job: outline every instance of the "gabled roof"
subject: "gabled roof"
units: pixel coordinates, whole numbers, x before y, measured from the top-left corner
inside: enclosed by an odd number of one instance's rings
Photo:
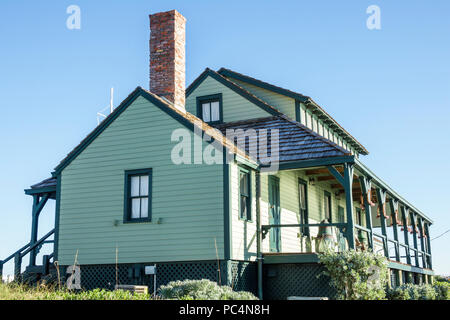
[[[360,154],[366,155],[369,153],[366,148],[349,133],[334,119],[322,108],[308,96],[286,89],[271,84],[254,78],[225,68],[222,68],[217,71],[221,75],[228,78],[233,78],[279,94],[290,97],[302,103],[313,111],[318,117],[320,119],[334,130],[346,138],[346,141],[356,149]]]
[[[213,70],[206,68],[187,88],[185,93],[187,98],[208,76],[209,76],[221,83],[246,99],[253,103],[267,112],[272,115],[282,115],[282,113],[274,107],[269,104],[242,87]]]
[[[74,148],[60,163],[54,170],[56,170],[51,174],[55,176],[63,170],[68,165],[97,137],[133,102],[139,97],[143,97],[156,106],[171,116],[185,126],[192,130],[196,127],[213,139],[220,142],[224,146],[228,148],[231,152],[248,158],[245,153],[237,149],[235,145],[229,141],[215,129],[192,114],[178,109],[174,105],[154,94],[138,86],[121,104]]]
[[[279,131],[279,163],[284,163],[294,161],[308,160],[335,157],[349,156],[351,153],[338,145],[314,132],[303,125],[283,115],[279,116],[275,116],[220,124],[214,126],[226,135],[227,129],[239,130],[240,129],[244,130],[253,129],[257,131],[262,130],[266,130],[269,138],[271,134],[270,131],[276,129]],[[250,136],[246,139],[245,150],[248,154],[252,147],[256,146],[258,142],[256,136]],[[269,157],[260,158],[261,153],[256,161],[266,163]],[[267,153],[270,157],[272,151],[270,147],[272,143],[268,143]]]

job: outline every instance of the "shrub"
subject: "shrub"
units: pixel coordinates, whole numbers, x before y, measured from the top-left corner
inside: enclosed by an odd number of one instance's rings
[[[446,281],[445,282],[441,281],[436,281],[434,285],[433,286],[436,292],[436,299],[439,300],[450,300],[450,283]]]
[[[407,284],[403,284],[403,285],[387,290],[386,295],[389,300],[444,300],[448,299],[448,287],[437,285],[421,284],[423,285]]]
[[[159,289],[160,298],[166,299],[189,300],[258,300],[251,292],[234,292],[231,287],[225,286],[220,286],[209,280],[203,279],[201,280],[194,280],[174,281],[169,283],[165,286],[161,286]]]
[[[386,294],[385,290],[389,277],[388,265],[385,256],[377,255],[369,251],[363,251],[349,250],[339,253],[328,250],[323,253],[319,254],[319,260],[324,265],[326,270],[320,275],[328,275],[331,279],[331,285],[337,290],[337,299],[350,300],[371,300],[384,299]]]

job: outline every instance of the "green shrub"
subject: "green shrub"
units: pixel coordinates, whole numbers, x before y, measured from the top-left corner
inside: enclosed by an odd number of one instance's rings
[[[319,259],[326,269],[321,275],[328,275],[331,279],[331,285],[337,290],[337,299],[350,300],[371,300],[384,299],[386,294],[385,290],[389,277],[389,271],[387,265],[387,259],[383,256],[377,255],[369,251],[362,251],[350,250],[339,253],[328,250],[323,253],[319,254]]]
[[[425,284],[420,285],[410,284],[403,284],[403,285],[387,290],[386,295],[389,300],[443,300],[447,299],[448,291],[441,286]]]
[[[159,293],[162,299],[190,300],[258,300],[252,293],[246,292],[234,292],[231,287],[225,286],[220,286],[209,280],[203,279],[201,280],[193,280],[175,281],[171,282],[166,285],[159,288]]]
[[[439,300],[450,300],[450,283],[446,281],[445,282],[441,281],[435,281],[434,285],[433,286],[436,292],[436,299]]]

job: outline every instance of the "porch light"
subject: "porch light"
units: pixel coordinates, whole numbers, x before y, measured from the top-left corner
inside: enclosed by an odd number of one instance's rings
[[[315,178],[314,177],[310,177],[309,180],[309,185],[310,185],[314,186],[315,184]]]

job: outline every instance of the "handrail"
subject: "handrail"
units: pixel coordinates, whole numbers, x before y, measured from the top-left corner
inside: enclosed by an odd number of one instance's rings
[[[30,252],[38,247],[44,245],[42,244],[53,242],[54,244],[54,241],[47,241],[45,240],[55,233],[55,229],[53,229],[50,231],[32,245],[31,246],[31,242],[30,242],[9,256],[4,260],[0,260],[0,280],[1,282],[3,271],[3,265],[7,262],[13,258],[14,258],[15,268],[14,274],[16,275],[20,275],[20,270],[22,259],[24,256]]]
[[[26,249],[30,246],[30,243],[27,244],[20,249],[16,251],[8,257],[6,259],[2,260],[0,260],[0,264],[4,264],[10,260],[15,257],[16,254],[21,252]]]
[[[45,235],[39,240],[36,242],[26,250],[22,253],[21,252],[21,257],[25,256],[27,254],[34,249],[39,246],[49,237],[55,232],[55,229],[53,229]]]

